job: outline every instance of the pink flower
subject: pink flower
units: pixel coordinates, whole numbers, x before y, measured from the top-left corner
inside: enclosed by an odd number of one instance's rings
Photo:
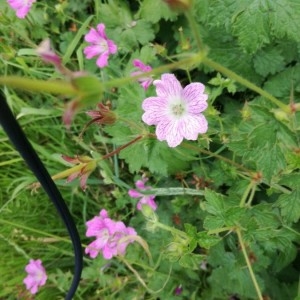
[[[7,0],[7,2],[11,7],[12,9],[16,11],[16,16],[19,18],[25,18],[29,11],[32,5],[36,0]]]
[[[155,80],[153,84],[156,86],[157,97],[149,97],[144,100],[142,106],[145,112],[142,117],[143,121],[149,125],[156,125],[156,134],[159,141],[167,140],[169,147],[176,147],[182,142],[184,138],[188,140],[197,140],[198,134],[202,134],[206,132],[208,128],[208,123],[202,113],[207,107],[207,102],[208,95],[204,93],[205,86],[200,83],[192,83],[188,85],[183,89],[180,83],[173,74],[163,74],[160,80]]]
[[[96,240],[89,244],[85,250],[85,253],[90,255],[91,258],[95,258],[101,250],[104,258],[106,259],[110,259],[114,256],[120,255],[124,255],[128,244],[134,242],[133,236],[137,235],[136,231],[131,227],[126,227],[124,223],[120,221],[115,221],[109,218],[106,210],[102,209],[99,214],[99,216],[95,216],[94,218],[87,222],[86,221],[87,228],[86,237],[96,237]]]
[[[26,289],[30,291],[31,294],[36,294],[38,290],[39,286],[41,286],[45,285],[47,278],[46,272],[44,268],[40,259],[36,260],[30,259],[30,261],[25,268],[25,270],[28,274],[26,278],[22,282],[26,285]]]
[[[141,74],[144,72],[148,72],[152,70],[152,67],[148,65],[146,65],[141,61],[139,59],[135,59],[134,61],[133,59],[133,65],[139,69],[141,70],[131,73],[131,76],[136,76]],[[145,90],[147,90],[149,86],[150,86],[153,81],[153,80],[150,76],[148,77],[143,77],[138,79],[138,80],[140,84],[144,89]]]
[[[50,43],[50,39],[44,39],[39,45],[36,50],[36,53],[42,58],[44,62],[53,64],[54,65],[59,68],[61,67],[61,60],[59,56],[52,50]]]
[[[111,40],[108,39],[105,33],[105,25],[101,23],[97,25],[97,30],[93,28],[85,35],[85,41],[86,41],[92,44],[86,47],[85,46],[84,53],[87,59],[90,59],[96,56],[99,56],[96,62],[97,66],[101,68],[107,66],[108,62],[108,58],[110,54],[115,54],[117,51],[117,47],[115,43]]]
[[[128,192],[129,196],[133,198],[140,198],[140,199],[137,204],[137,208],[138,210],[142,210],[142,205],[148,205],[154,211],[157,209],[157,205],[154,200],[155,199],[155,195],[144,195],[135,190],[131,189]],[[145,184],[148,180],[148,178],[142,178],[142,180],[138,180],[135,184],[137,189],[142,190],[140,191],[151,189],[151,186],[145,186]]]

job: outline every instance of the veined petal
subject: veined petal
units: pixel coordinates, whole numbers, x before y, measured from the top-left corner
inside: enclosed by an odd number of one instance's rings
[[[167,105],[167,100],[159,97],[149,97],[144,100],[142,106],[143,110],[145,110],[145,113],[143,114],[142,119],[146,124],[151,125],[156,125],[162,120],[166,119],[168,114]]]
[[[158,139],[162,141],[166,140],[170,148],[171,147],[175,147],[179,145],[182,141],[183,137],[180,132],[180,127],[179,129],[180,124],[179,120],[172,120],[174,121],[165,122],[161,122],[157,125],[156,130],[156,134]]]
[[[208,128],[208,124],[206,119],[201,113],[200,115],[192,116],[188,116],[179,120],[180,124],[179,129],[180,127],[180,133],[185,139],[190,140],[197,140],[199,134],[202,134],[206,132]]]
[[[156,92],[159,97],[165,98],[169,98],[169,97],[173,98],[180,97],[182,91],[182,87],[180,83],[173,74],[164,74],[161,76],[161,80],[156,80],[152,83],[156,86]]]
[[[203,93],[205,88],[204,84],[198,83],[191,83],[184,88],[182,92],[182,98],[186,101],[188,110],[188,113],[197,114],[205,110],[208,106],[206,100],[207,102],[208,95]]]

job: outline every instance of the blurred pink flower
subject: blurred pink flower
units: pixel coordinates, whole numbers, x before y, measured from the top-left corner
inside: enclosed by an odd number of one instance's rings
[[[29,11],[33,3],[37,1],[35,0],[7,0],[7,2],[11,7],[12,9],[16,11],[16,16],[19,18],[25,18]]]
[[[108,39],[105,32],[105,24],[101,23],[97,25],[97,29],[91,28],[91,29],[85,36],[85,41],[90,43],[92,44],[84,48],[84,53],[87,59],[90,59],[96,56],[99,56],[96,62],[97,66],[101,68],[107,66],[108,62],[108,58],[110,54],[115,54],[117,51],[117,47],[115,43],[111,40]]]
[[[25,270],[28,274],[26,278],[22,282],[26,285],[26,289],[30,291],[31,294],[36,294],[38,290],[39,287],[45,285],[47,278],[46,272],[44,268],[40,259],[36,260],[30,259],[30,261],[25,268]]]
[[[155,80],[153,84],[156,86],[157,97],[149,97],[144,100],[142,106],[145,112],[142,117],[143,121],[149,125],[156,125],[156,135],[159,141],[167,140],[169,147],[176,147],[182,142],[184,138],[188,140],[197,140],[198,134],[202,134],[206,132],[208,128],[208,124],[206,118],[201,114],[207,107],[207,102],[208,95],[204,93],[205,87],[202,83],[191,83],[183,89],[180,83],[173,74],[163,74],[160,80]]]
[[[148,65],[145,65],[141,60],[137,59],[133,60],[133,65],[139,69],[140,69],[140,71],[136,71],[132,73],[131,72],[131,76],[136,76],[141,74],[145,72],[148,72],[152,70],[152,67]],[[145,90],[147,90],[153,81],[152,77],[148,76],[149,77],[143,77],[138,79],[138,80],[140,84],[144,89]]]
[[[44,62],[53,64],[54,65],[59,68],[61,67],[61,63],[62,63],[60,58],[52,49],[50,43],[50,39],[46,39],[42,41],[36,49],[36,53],[41,57]]]
[[[85,250],[85,253],[90,255],[91,258],[95,258],[99,253],[101,251],[104,258],[108,260],[115,256],[120,255],[124,255],[127,247],[129,243],[133,243],[135,241],[130,237],[137,235],[136,231],[131,227],[126,227],[124,223],[120,221],[115,221],[109,218],[106,210],[102,209],[99,214],[99,216],[96,216],[92,219],[86,222],[87,229],[86,234],[87,237],[96,237],[96,240],[89,244]]]
[[[140,198],[140,199],[137,204],[137,208],[138,210],[142,210],[142,205],[148,205],[154,212],[157,208],[157,205],[154,200],[155,199],[155,195],[144,195],[137,191],[138,190],[130,189],[128,192],[129,196],[133,198]],[[136,181],[136,183],[135,184],[137,189],[142,191],[146,190],[151,189],[151,186],[145,186],[145,184],[148,180],[148,178],[143,178],[140,180]]]

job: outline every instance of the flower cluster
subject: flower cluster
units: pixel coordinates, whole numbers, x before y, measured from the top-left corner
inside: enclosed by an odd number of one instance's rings
[[[108,58],[110,54],[115,54],[117,51],[117,47],[115,43],[111,40],[107,38],[105,31],[105,26],[103,23],[99,23],[101,24],[98,24],[96,29],[92,28],[90,30],[85,36],[85,41],[92,44],[84,48],[84,53],[87,59],[90,59],[96,56],[98,56],[96,63],[99,68],[102,68],[108,65]]]
[[[19,18],[25,18],[29,11],[33,3],[37,1],[35,0],[7,0],[8,4],[10,5],[12,9],[16,11],[16,16]]]
[[[129,196],[133,198],[140,198],[140,199],[137,204],[137,208],[138,210],[142,210],[142,205],[148,205],[151,209],[155,211],[157,209],[157,205],[154,200],[155,199],[155,195],[144,195],[137,191],[138,190],[130,189],[128,192]],[[141,191],[145,191],[151,189],[151,186],[145,186],[145,184],[148,180],[149,179],[145,177],[140,180],[136,181],[136,183],[135,184],[137,189]]]
[[[166,140],[170,147],[176,147],[182,142],[184,138],[188,140],[197,140],[198,134],[202,134],[206,132],[208,128],[208,124],[206,118],[201,114],[207,107],[207,103],[208,95],[204,93],[205,86],[201,83],[192,83],[188,85],[183,89],[180,83],[173,74],[163,74],[160,80],[156,80],[152,83],[156,86],[157,97],[152,97],[146,98],[143,102],[142,107],[145,112],[142,117],[143,121],[149,125],[156,125],[156,135],[158,140],[162,141]]]
[[[115,256],[120,255],[124,255],[128,244],[134,242],[133,236],[137,235],[136,231],[131,227],[126,227],[124,223],[120,221],[115,221],[109,218],[107,211],[103,208],[98,215],[86,223],[87,228],[86,235],[88,237],[96,237],[95,241],[89,244],[85,250],[85,253],[90,255],[91,258],[95,258],[101,251],[103,256],[103,257],[108,260]]]
[[[47,278],[46,272],[44,268],[40,259],[36,260],[30,259],[30,263],[26,265],[25,270],[28,274],[26,278],[22,282],[26,285],[26,289],[30,291],[31,294],[35,294],[38,292],[38,288],[41,286],[45,285]]]

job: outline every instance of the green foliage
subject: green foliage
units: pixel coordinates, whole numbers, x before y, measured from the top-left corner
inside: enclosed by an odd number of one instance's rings
[[[45,81],[45,87],[59,81],[76,89],[78,93],[73,99],[42,93],[25,92],[5,86],[3,91],[19,122],[52,175],[66,171],[69,165],[62,163],[61,154],[71,156],[86,155],[96,160],[97,168],[88,178],[86,192],[79,189],[78,180],[68,183],[65,178],[56,181],[77,224],[84,247],[92,241],[85,236],[87,222],[105,208],[111,218],[135,228],[140,238],[128,246],[125,256],[106,261],[100,253],[96,259],[85,258],[85,266],[76,299],[233,299],[299,299],[299,284],[300,154],[299,124],[300,69],[299,60],[300,4],[298,0],[194,0],[191,12],[172,11],[163,0],[120,1],[90,1],[68,0],[55,3],[35,2],[28,16],[23,20],[17,18],[6,2],[0,3],[0,56],[1,76],[18,76]],[[72,246],[54,208],[40,189],[32,190],[35,179],[0,128],[0,226],[0,275],[0,299],[27,298],[22,280],[25,276],[24,267],[30,258],[41,258],[48,272],[48,282],[37,294],[37,299],[58,299],[64,297],[72,279],[73,261]],[[155,96],[156,90],[153,85],[146,91],[130,76],[135,70],[132,59],[139,59],[153,68],[152,77],[157,80],[163,73],[174,73],[184,87],[191,82],[204,82],[209,105],[204,113],[210,129],[196,141],[185,141],[176,148],[169,148],[167,143],[156,140],[155,126],[147,126],[142,120],[143,111],[141,104],[145,98]],[[108,67],[99,70],[94,59],[87,61],[82,50],[88,45],[83,36],[99,23],[105,23],[107,36],[117,44],[118,52],[110,57]],[[67,78],[51,65],[45,65],[33,50],[45,37],[49,37],[56,52],[71,71]],[[156,194],[157,211],[136,209],[138,199],[128,197],[128,190],[134,188],[134,182],[147,176],[149,189],[139,191],[143,197]],[[68,131],[62,123],[61,118],[71,100],[79,111]],[[99,117],[93,120],[84,112],[94,110],[100,101],[116,119],[105,120],[105,111],[98,111]],[[77,76],[76,71],[87,71],[87,76]],[[191,61],[183,65],[182,58]]]

